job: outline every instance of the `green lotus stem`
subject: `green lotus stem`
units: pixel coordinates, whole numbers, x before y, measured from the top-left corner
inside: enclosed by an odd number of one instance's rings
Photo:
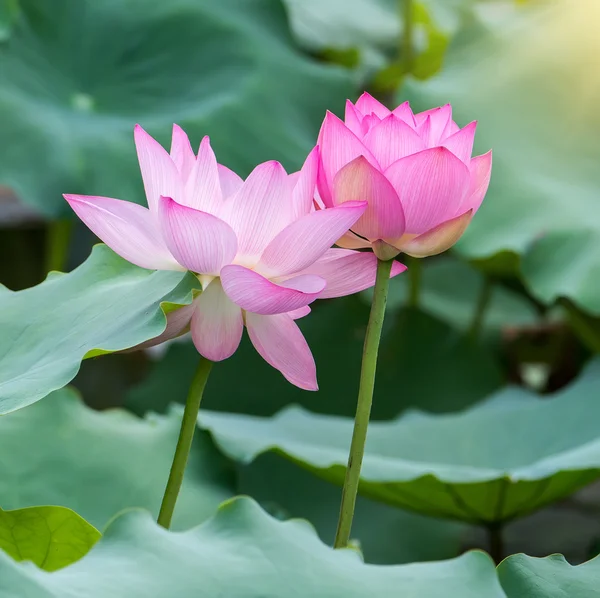
[[[382,261],[378,260],[376,279],[368,325],[364,344],[357,407],[353,433],[342,496],[339,518],[334,547],[339,548],[347,547],[349,541],[356,501],[372,403],[376,371],[378,353],[388,294],[389,281],[393,260]]]
[[[60,219],[49,223],[46,233],[45,267],[46,272],[55,271],[64,271],[66,267],[71,237],[75,221],[70,219]]]
[[[493,284],[492,279],[487,275],[484,280],[483,285],[478,296],[477,302],[474,314],[469,328],[468,335],[475,342],[480,336],[484,321],[486,312],[492,296]]]
[[[181,488],[197,422],[198,413],[204,391],[213,363],[205,358],[201,358],[190,387],[183,415],[180,432],[167,484],[163,498],[158,518],[158,524],[168,529],[170,526],[177,499]]]
[[[408,306],[416,309],[419,305],[421,289],[422,275],[422,263],[421,259],[408,256],[407,255],[405,260],[409,267],[407,273],[409,283]]]

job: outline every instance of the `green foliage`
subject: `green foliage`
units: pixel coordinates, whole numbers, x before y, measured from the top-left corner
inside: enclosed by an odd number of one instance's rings
[[[0,182],[14,189],[20,197],[46,214],[54,216],[69,212],[61,194],[66,192],[102,195],[140,201],[143,194],[132,138],[133,124],[139,122],[163,142],[168,142],[173,121],[186,129],[196,147],[202,135],[209,134],[220,162],[246,175],[257,162],[278,158],[290,169],[298,168],[312,145],[325,110],[341,108],[346,97],[352,94],[351,76],[338,68],[319,65],[298,54],[292,42],[282,5],[276,0],[224,0],[217,2],[135,0],[131,1],[57,0],[49,3],[32,0],[20,0],[21,11],[7,47],[0,49],[0,124],[5,142],[0,150]]]
[[[391,422],[371,422],[361,477],[360,493],[372,499],[425,514],[483,524],[498,524],[520,517],[567,496],[598,477],[600,469],[600,438],[596,423],[600,415],[597,393],[600,376],[600,362],[595,362],[578,381],[548,401],[519,389],[509,389],[462,413],[439,416],[413,412]],[[211,431],[219,447],[232,458],[247,464],[264,452],[274,451],[323,478],[339,485],[343,482],[353,420],[339,417],[315,415],[291,406],[273,418],[261,418],[230,414],[202,413],[198,421],[202,427]]]
[[[600,49],[595,22],[589,15],[598,13],[594,0],[578,2],[541,2],[512,12],[512,16],[473,24],[459,35],[449,50],[443,72],[427,82],[409,82],[402,90],[401,99],[410,99],[416,111],[451,102],[457,122],[462,125],[474,119],[478,120],[476,153],[494,149],[494,168],[490,189],[482,207],[457,248],[462,255],[471,258],[487,258],[506,250],[522,256],[524,281],[534,295],[547,302],[564,295],[591,312],[600,313],[600,303],[597,282],[600,263],[597,197],[600,180],[597,158],[600,152],[600,122],[597,109],[599,87],[593,82],[594,72],[590,62]]]
[[[529,557],[523,554],[516,554],[503,561],[498,568],[498,574],[504,590],[509,598],[594,598],[600,595],[600,557],[575,567],[571,566],[562,555],[553,555],[543,559]]]
[[[54,506],[39,506],[10,511],[0,511],[0,548],[17,561],[31,561],[45,571],[54,571],[71,564],[84,556],[100,537],[100,532],[74,512],[67,508]]]
[[[504,598],[491,561],[484,553],[472,552],[452,561],[381,568],[364,564],[353,550],[335,551],[321,543],[311,527],[302,521],[279,522],[267,515],[250,499],[240,498],[222,505],[214,518],[199,527],[184,534],[174,534],[158,527],[146,513],[134,512],[120,516],[111,524],[98,544],[85,558],[67,569],[50,574],[20,565],[0,554],[0,593],[5,598],[80,598],[85,591],[86,598],[129,598],[136,596],[159,598],[166,596],[226,596],[230,598],[288,598],[313,595],[322,598],[361,598],[365,596],[418,596],[422,598],[438,598],[442,587],[446,598]]]
[[[177,440],[182,413],[178,409],[167,416],[150,416],[142,420],[122,410],[94,411],[85,406],[71,389],[63,389],[52,394],[45,400],[0,419],[0,504],[8,510],[43,504],[59,505],[73,509],[98,529],[103,529],[111,518],[125,508],[142,507],[157,515]],[[235,478],[229,463],[215,449],[206,435],[201,434],[196,437],[174,521],[175,529],[186,529],[201,522],[211,515],[218,505],[233,494]]]
[[[0,413],[4,414],[29,405],[71,381],[86,355],[127,349],[158,335],[163,331],[166,323],[163,307],[165,303],[186,304],[192,300],[192,290],[200,284],[190,273],[145,270],[132,265],[116,255],[104,245],[95,247],[89,260],[70,274],[51,273],[42,284],[17,293],[0,286]]]

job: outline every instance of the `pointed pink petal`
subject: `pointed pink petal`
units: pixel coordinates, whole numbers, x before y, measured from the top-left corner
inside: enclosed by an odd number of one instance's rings
[[[359,113],[355,107],[350,100],[346,100],[345,111],[345,116],[344,120],[345,124],[357,137],[362,138],[362,127],[361,123],[362,121],[363,115]]]
[[[237,240],[235,234],[229,225],[213,215],[179,204],[170,198],[162,197],[159,209],[159,219],[163,236],[168,247],[179,263],[187,269],[200,274],[218,275],[222,266],[231,262],[236,255],[237,247]]]
[[[298,218],[310,212],[313,205],[313,201],[315,194],[317,175],[319,164],[319,148],[317,145],[309,154],[305,161],[303,166],[299,173],[293,173],[297,176],[290,175],[290,179],[293,183],[292,192],[293,218]]]
[[[379,124],[382,120],[380,117],[374,114],[371,114],[364,117],[361,124],[362,129],[362,133],[361,138],[368,133],[371,129]]]
[[[400,248],[405,253],[414,257],[420,258],[439,254],[445,251],[454,245],[460,238],[468,226],[472,218],[473,210],[469,211],[457,217],[447,221],[439,225],[433,229],[407,242],[403,243]]]
[[[292,319],[296,320],[304,317],[310,313],[311,312],[311,308],[309,306],[305,306],[292,311],[291,311],[287,313]]]
[[[221,213],[224,220],[228,222],[236,233],[238,241],[238,251],[240,255],[252,259],[258,259],[268,244],[292,219],[292,207],[291,192],[287,174],[279,162],[271,161],[259,165],[254,169],[238,192],[226,201]]]
[[[316,378],[316,367],[309,347],[300,330],[289,314],[283,314],[266,316],[249,313],[246,316],[246,324],[251,341],[257,351],[267,363],[281,372],[286,379],[296,386],[305,390],[318,390]]]
[[[151,212],[156,213],[158,209],[160,195],[171,197],[177,200],[181,200],[183,195],[182,178],[175,164],[165,149],[137,124],[134,129],[134,138],[141,172],[148,204]]]
[[[162,238],[152,215],[148,209],[133,203],[116,199],[92,196],[64,195],[70,206],[91,231],[119,255],[128,261],[143,268],[161,270],[184,270],[170,253]]]
[[[477,122],[473,121],[462,129],[446,138],[441,144],[448,149],[464,163],[469,166],[471,158]]]
[[[227,199],[237,192],[243,186],[243,179],[236,174],[235,172],[220,164],[217,165],[221,189],[223,199]]]
[[[317,298],[325,287],[325,281],[319,277],[307,275],[291,278],[279,284],[274,283],[256,272],[242,266],[234,265],[224,266],[221,272],[221,279],[223,287],[229,298],[243,309],[252,312],[266,315],[289,312],[309,304]]]
[[[416,123],[414,115],[407,100],[392,111],[392,114],[405,122],[414,129],[416,127]]]
[[[260,272],[270,277],[290,274],[305,268],[314,262],[357,222],[368,206],[364,203],[353,202],[339,207],[312,212],[289,225],[275,237],[267,247],[255,269]]]
[[[372,114],[372,113],[382,119],[390,115],[390,110],[368,93],[364,92],[357,101],[355,105],[357,110],[359,110],[365,116]]]
[[[361,291],[374,285],[377,265],[377,258],[372,252],[357,252],[344,249],[332,248],[327,251],[325,255],[303,271],[301,274],[311,274],[319,276],[326,280],[326,286],[319,299],[333,298],[352,294]],[[406,266],[394,260],[390,277],[395,276],[406,270]]]
[[[428,115],[416,128],[417,133],[426,145],[427,147],[430,145],[431,129],[431,119]]]
[[[195,301],[196,307],[191,320],[191,331],[194,344],[199,353],[211,361],[221,361],[231,356],[237,349],[240,343],[243,331],[243,318],[241,309],[231,301],[223,291],[220,280],[216,277],[207,287]]]
[[[382,169],[384,169],[397,160],[408,155],[424,150],[427,146],[418,133],[402,120],[393,115],[391,115],[375,125],[363,139],[364,145],[370,150],[377,160]]]
[[[162,334],[156,337],[127,350],[128,353],[135,350],[146,349],[155,346],[184,334],[187,330],[189,326],[191,318],[196,308],[196,300],[189,305],[186,305],[168,313],[167,316],[166,328]]]
[[[408,156],[397,161],[386,170],[385,175],[398,192],[406,219],[406,232],[412,234],[420,234],[455,216],[468,190],[470,177],[469,168],[446,148],[436,147]],[[388,235],[389,239],[400,235]]]
[[[448,125],[452,118],[452,109],[450,103],[443,106],[428,110],[415,115],[415,118],[417,125],[421,125],[426,119],[429,116],[431,120],[431,125],[428,143],[429,147],[438,145]]]
[[[216,158],[210,144],[209,136],[205,136],[201,142],[196,160],[189,176],[186,182],[184,192],[184,198],[179,203],[201,211],[216,215],[223,201]]]
[[[331,189],[334,177],[339,170],[349,162],[362,155],[377,168],[378,164],[373,155],[353,133],[332,113],[328,112],[323,123],[319,137],[319,143],[321,158],[320,170],[318,177],[318,186],[321,197],[327,206],[331,206]]]
[[[473,210],[473,213],[477,212],[486,194],[490,182],[492,163],[492,152],[491,150],[485,154],[474,157],[470,163],[470,186],[461,207],[466,210]]]
[[[356,249],[367,248],[371,247],[371,242],[358,236],[350,231],[341,237],[336,241],[336,245],[342,248],[351,249]]]
[[[170,156],[177,168],[183,181],[187,179],[194,165],[196,159],[187,135],[178,125],[173,124],[172,137]]]
[[[402,205],[394,188],[384,175],[372,166],[361,156],[351,162],[339,171],[334,180],[334,203],[339,204],[349,201],[368,201],[368,207],[356,224],[352,227],[352,231],[360,236],[373,240],[400,236],[405,231],[405,219]]]

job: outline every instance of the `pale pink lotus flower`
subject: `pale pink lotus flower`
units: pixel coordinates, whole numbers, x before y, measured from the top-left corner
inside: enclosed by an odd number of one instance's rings
[[[319,159],[318,147],[312,151],[300,172],[288,176],[279,162],[271,161],[258,165],[245,181],[232,171],[217,163],[208,138],[204,136],[196,157],[183,130],[174,125],[170,154],[138,125],[133,132],[149,209],[128,201],[96,196],[64,195],[72,208],[94,233],[118,254],[135,265],[152,270],[188,270],[196,274],[203,290],[192,303],[169,314],[165,332],[145,345],[155,344],[180,335],[190,328],[193,341],[199,353],[210,360],[221,361],[231,356],[239,345],[245,325],[254,346],[261,356],[295,385],[308,390],[317,390],[315,363],[309,348],[295,320],[310,313],[309,304],[317,298],[330,298],[354,293],[374,285],[376,261],[372,254],[331,247],[361,216],[367,205],[363,202],[350,202],[335,209],[315,211],[313,203]],[[401,273],[406,267],[396,262],[392,275]]]
[[[351,201],[366,200],[370,206],[349,232],[337,242],[339,246],[352,249],[370,247],[384,260],[403,252],[416,257],[435,255],[448,249],[461,237],[483,200],[489,185],[492,161],[491,151],[481,156],[471,157],[476,126],[476,121],[461,129],[452,119],[452,110],[450,104],[414,115],[407,101],[391,111],[366,92],[354,104],[347,100],[344,122],[331,113],[327,113],[319,135],[320,159],[317,188],[324,207],[331,208]]]

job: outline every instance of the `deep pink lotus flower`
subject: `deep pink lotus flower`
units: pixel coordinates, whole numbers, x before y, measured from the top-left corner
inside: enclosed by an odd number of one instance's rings
[[[339,246],[353,249],[370,246],[384,260],[403,252],[416,257],[435,255],[448,249],[461,237],[483,200],[489,184],[492,160],[491,152],[471,158],[476,125],[474,121],[461,130],[452,119],[452,110],[450,104],[414,115],[407,101],[391,111],[365,92],[355,104],[346,101],[345,122],[328,112],[319,135],[321,161],[318,177],[318,190],[324,205],[329,208],[358,200],[368,201],[369,207],[350,231],[337,242]]]
[[[95,196],[64,195],[72,208],[94,233],[118,254],[130,262],[144,268],[160,270],[189,270],[197,275],[203,290],[192,304],[168,314],[166,331],[152,342],[157,343],[179,335],[190,327],[193,341],[200,354],[213,361],[220,361],[232,355],[239,345],[245,324],[254,346],[261,356],[295,385],[310,390],[317,390],[315,365],[309,347],[294,320],[310,313],[309,304],[317,298],[329,298],[355,293],[374,284],[376,263],[374,255],[330,247],[363,215],[365,202],[351,202],[331,210],[315,211],[313,203],[318,165],[318,147],[309,155],[301,171],[288,176],[280,163],[272,161],[257,166],[245,181],[229,169],[217,163],[208,138],[203,139],[196,157],[185,133],[174,125],[170,154],[138,125],[135,129],[134,136],[149,209],[127,201]],[[406,268],[397,262],[391,275],[401,273]]]

